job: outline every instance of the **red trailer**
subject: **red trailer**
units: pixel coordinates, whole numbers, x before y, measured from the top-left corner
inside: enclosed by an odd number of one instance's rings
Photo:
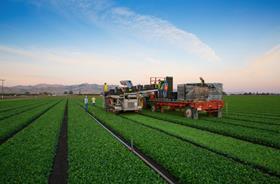
[[[150,101],[152,109],[152,111],[156,111],[160,110],[162,113],[166,109],[170,110],[174,110],[178,109],[184,112],[184,115],[188,118],[198,119],[198,112],[206,112],[213,115],[217,117],[222,117],[222,109],[225,103],[221,100],[198,101],[169,101],[165,99],[155,99]]]

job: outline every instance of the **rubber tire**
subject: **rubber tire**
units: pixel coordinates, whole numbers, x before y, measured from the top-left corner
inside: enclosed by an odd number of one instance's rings
[[[191,119],[193,115],[193,112],[191,108],[189,107],[187,107],[184,112],[185,117],[189,119]]]

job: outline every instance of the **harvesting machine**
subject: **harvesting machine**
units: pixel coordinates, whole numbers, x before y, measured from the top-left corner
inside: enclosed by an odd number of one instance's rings
[[[222,117],[222,110],[224,103],[222,99],[223,91],[223,85],[220,83],[205,83],[203,79],[204,78],[200,78],[201,82],[197,83],[177,84],[177,92],[173,91],[173,77],[150,77],[150,84],[146,85],[141,85],[133,86],[130,80],[121,81],[122,87],[116,87],[115,89],[111,89],[108,96],[106,96],[105,101],[109,110],[114,112],[127,111],[140,111],[144,108],[149,108],[153,111],[159,111],[163,112],[166,110],[178,110],[184,112],[185,117],[194,119],[198,119],[199,112],[205,112],[209,115],[218,117]],[[168,83],[167,95],[162,95],[162,90],[158,86],[161,81],[166,81],[167,85]]]

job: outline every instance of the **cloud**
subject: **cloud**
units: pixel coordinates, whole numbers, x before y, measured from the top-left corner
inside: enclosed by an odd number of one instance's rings
[[[162,41],[164,45],[169,45],[170,47],[180,49],[184,51],[188,54],[190,53],[206,60],[213,61],[217,61],[221,59],[219,57],[212,48],[205,43],[194,34],[187,31],[179,28],[167,21],[157,17],[153,16],[139,14],[126,7],[119,7],[114,5],[113,1],[105,0],[73,0],[69,1],[63,0],[53,0],[51,5],[56,7],[56,9],[62,12],[71,16],[76,15],[83,18],[87,21],[91,21],[95,24],[104,28],[110,28],[112,31],[117,30],[125,30],[124,35],[128,34],[151,40],[153,42],[159,42],[161,45]],[[122,34],[122,31],[119,31],[118,34]]]
[[[161,19],[156,17],[138,14],[126,8],[117,7],[112,9],[112,18],[113,22],[119,26],[131,31],[131,32],[139,34],[144,37],[149,37],[147,38],[164,41],[168,43],[178,47],[185,50],[185,51],[193,53],[205,59],[215,61],[219,60],[219,58],[216,54],[215,51],[206,44],[200,40],[197,36],[193,34],[178,28],[167,21]]]

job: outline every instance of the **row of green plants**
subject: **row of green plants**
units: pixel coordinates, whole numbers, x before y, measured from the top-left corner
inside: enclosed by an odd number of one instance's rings
[[[163,166],[179,179],[180,182],[185,183],[261,183],[279,183],[279,178],[270,176],[248,166],[241,164],[212,152],[182,140],[180,140],[171,136],[140,124],[136,124],[129,120],[111,113],[107,113],[103,109],[96,107],[90,107],[90,111],[98,118],[121,135],[128,140],[132,139],[135,145],[147,155]]]
[[[79,106],[75,100],[70,100],[69,105],[68,127],[69,165],[69,183],[164,183],[164,181],[152,170],[139,159],[129,150],[115,139],[99,125]]]
[[[11,139],[0,146],[0,180],[2,184],[21,183],[48,183],[48,177],[52,169],[53,161],[55,154],[58,141],[59,133],[60,128],[63,117],[65,105],[65,99],[58,104],[53,107],[47,112],[35,121],[35,122],[18,133]]]
[[[279,125],[275,124],[270,124],[254,122],[246,120],[242,120],[231,118],[224,117],[222,118],[216,118],[211,117],[209,118],[203,118],[203,120],[205,120],[217,122],[221,123],[230,124],[238,126],[242,126],[245,127],[258,129],[270,131],[280,133],[280,123]]]
[[[274,147],[279,148],[280,144],[279,140],[280,138],[279,132],[280,128],[278,125],[268,124],[263,124],[255,122],[245,121],[229,119],[225,118],[221,119],[213,118],[207,118],[203,117],[202,120],[196,121],[198,120],[189,120],[182,116],[181,113],[170,114],[168,113],[163,114],[161,113],[154,113],[149,110],[145,110],[141,113],[163,120],[170,121],[174,123],[177,123],[209,131],[215,133],[221,134],[248,141],[255,143],[261,144]],[[102,98],[97,98],[97,106],[102,107]],[[211,120],[211,122],[204,121],[206,120]],[[252,129],[255,127],[256,129]],[[270,130],[272,131],[265,131]]]
[[[159,119],[187,126],[200,129],[219,134],[236,138],[258,144],[260,144],[280,149],[280,134],[278,133],[270,132],[263,130],[255,129],[244,127],[234,125],[230,124],[221,123],[218,121],[211,121],[211,122],[203,120],[204,119],[198,120],[193,120],[184,118],[186,117],[171,114],[167,113],[152,112],[148,110],[144,110],[146,111],[142,111],[142,114],[148,116]]]
[[[3,142],[16,132],[20,130],[24,127],[28,125],[35,119],[39,117],[44,113],[50,108],[59,102],[57,99],[55,100],[46,101],[46,103],[42,106],[33,109],[33,110],[22,113],[0,121],[0,142]]]
[[[36,103],[40,101],[45,101],[49,99],[52,99],[50,98],[24,98],[22,99],[3,100],[0,100],[0,112],[5,111],[6,111],[18,108],[19,107],[24,107],[25,105],[32,104]]]
[[[126,114],[122,116],[135,122],[146,126],[151,127],[183,139],[187,141],[198,145],[222,155],[235,159],[244,163],[249,164],[257,168],[262,168],[270,173],[274,173],[280,176],[280,150],[271,148],[265,146],[254,144],[248,142],[217,134],[181,125],[172,123],[165,121],[152,118],[141,115],[135,114]]]
[[[228,113],[225,109],[224,111],[224,114],[225,116],[230,115],[235,115],[243,117],[255,117],[268,119],[275,120],[280,120],[280,116],[271,115],[267,114],[251,113],[242,112],[228,111]]]
[[[44,104],[46,103],[44,102],[36,102],[38,103],[28,104],[20,108],[13,109],[8,111],[2,112],[0,112],[0,121],[9,117],[14,116],[27,111],[31,110]]]
[[[259,123],[265,124],[269,124],[276,125],[280,126],[280,120],[278,119],[270,119],[262,117],[246,116],[242,116],[238,114],[228,114],[230,115],[225,115],[225,118],[229,119],[233,119],[243,121]]]

